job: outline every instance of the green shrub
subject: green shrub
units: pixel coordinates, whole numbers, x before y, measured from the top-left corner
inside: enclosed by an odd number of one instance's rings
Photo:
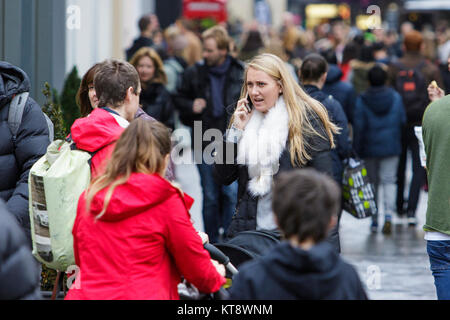
[[[76,103],[76,94],[79,88],[81,81],[78,75],[78,71],[75,65],[72,70],[67,77],[65,81],[63,89],[61,95],[61,109],[63,114],[64,124],[67,132],[69,132],[72,125],[75,120],[81,117],[81,114],[79,108]]]
[[[56,90],[51,88],[49,84],[46,81],[45,87],[42,92],[46,98],[46,102],[42,107],[43,112],[46,113],[53,123],[54,127],[54,139],[63,139],[63,141],[70,131],[67,131],[64,122],[63,115],[60,104],[58,94]]]

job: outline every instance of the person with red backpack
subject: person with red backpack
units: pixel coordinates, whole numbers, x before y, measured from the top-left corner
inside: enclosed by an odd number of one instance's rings
[[[415,126],[421,126],[423,114],[429,102],[427,90],[428,84],[434,80],[442,87],[441,75],[438,68],[430,62],[420,53],[423,46],[423,38],[420,32],[414,30],[409,32],[405,35],[403,44],[405,55],[396,63],[391,65],[390,70],[390,76],[391,84],[398,92],[401,95],[407,116],[407,122],[402,133],[402,151],[399,162],[397,177],[397,211],[400,216],[407,214],[408,222],[409,226],[415,226],[417,221],[415,216],[421,187],[424,185],[426,177],[425,171],[420,162],[418,141],[413,130]],[[412,169],[413,173],[410,185],[406,209],[404,207],[404,196],[405,178],[407,155],[407,150],[411,150],[412,162]]]

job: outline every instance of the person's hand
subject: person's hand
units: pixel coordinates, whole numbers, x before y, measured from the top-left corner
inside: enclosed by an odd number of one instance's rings
[[[206,233],[199,231],[198,230],[198,235],[200,236],[202,240],[202,244],[208,243],[209,241],[209,237]]]
[[[203,111],[206,107],[206,100],[202,98],[198,98],[194,100],[193,105],[193,112],[199,114],[203,112]]]
[[[211,261],[219,274],[223,277],[225,277],[226,273],[225,266],[221,264],[220,264],[215,260],[211,259]]]
[[[440,99],[445,96],[445,91],[440,88],[439,88],[435,82],[434,80],[428,87],[427,89],[430,101],[432,101],[432,102]]]
[[[249,110],[248,105],[248,101],[245,97],[244,99],[239,100],[237,104],[237,107],[234,113],[234,119],[233,124],[237,129],[244,130],[251,117],[252,111],[254,110]]]

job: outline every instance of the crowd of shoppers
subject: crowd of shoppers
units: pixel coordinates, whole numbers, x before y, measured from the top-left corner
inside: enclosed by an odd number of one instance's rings
[[[340,259],[339,221],[342,210],[340,189],[345,160],[353,153],[364,159],[377,198],[379,191],[383,196],[384,219],[382,233],[392,234],[392,217],[406,215],[410,227],[417,225],[416,212],[420,192],[428,183],[429,199],[425,229],[429,255],[439,299],[448,299],[448,275],[443,269],[448,263],[445,253],[450,235],[448,224],[443,222],[449,210],[445,173],[449,171],[445,127],[449,71],[447,65],[450,39],[447,26],[438,28],[436,34],[437,52],[430,50],[428,33],[416,31],[411,23],[402,24],[400,37],[394,30],[355,32],[340,20],[327,28],[304,30],[295,24],[292,15],[286,14],[281,32],[262,28],[254,22],[239,38],[232,39],[225,25],[217,25],[200,33],[189,20],[182,19],[165,30],[161,30],[156,15],[146,15],[139,20],[140,35],[126,52],[128,62],[112,59],[93,65],[84,75],[76,98],[82,117],[74,122],[69,137],[77,149],[91,153],[92,183],[80,198],[73,231],[75,256],[83,286],[69,291],[65,299],[179,299],[177,285],[184,279],[204,293],[216,293],[225,282],[225,270],[202,248],[205,241],[217,243],[229,240],[246,231],[264,231],[283,241],[263,258],[245,265],[233,282],[231,297],[237,299],[368,299],[354,269]],[[0,269],[0,298],[39,298],[34,275],[38,270],[29,253],[21,249],[31,244],[27,181],[30,168],[45,153],[50,133],[41,110],[32,98],[28,98],[17,136],[9,130],[10,105],[16,95],[29,91],[30,84],[27,76],[21,69],[0,61],[0,74],[1,165],[0,195],[7,205],[0,204],[0,235],[12,246],[0,249],[28,267],[15,291],[4,291],[8,269]],[[170,155],[172,147],[170,131],[180,126],[180,122],[191,130],[193,156],[200,176],[203,198],[202,211],[205,233],[197,233],[188,214],[193,200],[175,184],[174,166]],[[420,163],[419,146],[413,127],[422,126],[427,158],[426,170]],[[408,158],[413,160],[411,183],[404,182]],[[206,134],[210,129],[224,136],[214,142],[214,150]],[[379,214],[372,215],[371,232],[378,232]],[[269,264],[276,270],[276,277],[264,267]],[[26,236],[17,231],[21,225]]]

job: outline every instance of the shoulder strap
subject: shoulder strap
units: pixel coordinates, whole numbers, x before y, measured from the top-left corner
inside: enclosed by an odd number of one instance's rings
[[[19,94],[14,97],[10,103],[8,119],[8,123],[13,137],[13,142],[15,142],[18,131],[21,123],[26,102],[28,98],[29,94],[28,92],[24,92]]]

